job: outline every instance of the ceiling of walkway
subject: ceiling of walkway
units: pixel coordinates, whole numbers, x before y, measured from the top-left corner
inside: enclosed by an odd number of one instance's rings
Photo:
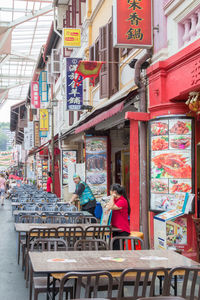
[[[5,106],[11,106],[16,103],[26,99],[29,83],[33,75],[36,63],[42,46],[46,43],[48,34],[53,20],[52,1],[48,0],[0,0],[0,111],[2,111]]]

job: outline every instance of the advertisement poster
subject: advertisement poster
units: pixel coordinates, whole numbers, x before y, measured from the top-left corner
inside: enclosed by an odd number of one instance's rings
[[[43,190],[47,191],[46,190],[47,186],[47,182],[48,174],[47,175],[48,171],[48,161],[46,160],[42,160],[42,186]]]
[[[49,130],[49,116],[48,109],[40,109],[40,131],[45,131],[45,132]]]
[[[192,123],[192,119],[188,117],[162,117],[149,122],[150,142],[150,210],[155,211],[164,211],[175,208],[176,200],[174,196],[176,192],[193,193],[193,168],[194,170],[193,161],[193,151],[192,136],[193,132]]]
[[[77,47],[81,47],[81,29],[79,28],[63,28],[63,47],[67,47],[68,48],[72,47],[73,48]]]
[[[77,161],[77,151],[75,150],[72,151],[68,150],[63,150],[62,153],[62,167],[63,181],[63,185],[67,185],[68,183],[68,167],[69,163],[76,163]]]
[[[86,136],[85,142],[86,156],[86,181],[87,183],[91,188],[95,196],[103,196],[107,195],[107,137],[92,137]]]

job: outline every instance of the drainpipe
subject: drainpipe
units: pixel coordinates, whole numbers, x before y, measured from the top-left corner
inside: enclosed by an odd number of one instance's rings
[[[147,186],[148,188],[147,181],[147,122],[140,122],[139,127],[139,135],[140,157],[140,221],[140,229],[144,234],[144,246],[146,250],[149,246],[148,235],[148,201]],[[136,62],[135,67],[135,78],[134,76],[135,83],[138,87],[139,99],[140,99],[139,104],[139,112],[147,112],[146,86],[144,81],[141,76],[141,67],[144,62],[148,59],[152,57],[152,49],[148,49],[144,55]]]

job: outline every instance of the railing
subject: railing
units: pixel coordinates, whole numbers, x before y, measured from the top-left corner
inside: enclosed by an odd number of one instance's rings
[[[180,25],[180,29],[179,34],[180,34],[179,39],[179,46],[181,47],[191,42],[192,41],[197,39],[197,37],[200,37],[200,8],[199,8],[191,14],[187,16],[187,18],[178,25]]]

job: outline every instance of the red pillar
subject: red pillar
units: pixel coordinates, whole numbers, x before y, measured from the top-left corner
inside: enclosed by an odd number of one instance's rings
[[[131,208],[130,221],[130,226],[131,230],[138,231],[139,231],[140,227],[140,184],[139,163],[139,136],[138,121],[132,120],[130,120],[130,204]]]

